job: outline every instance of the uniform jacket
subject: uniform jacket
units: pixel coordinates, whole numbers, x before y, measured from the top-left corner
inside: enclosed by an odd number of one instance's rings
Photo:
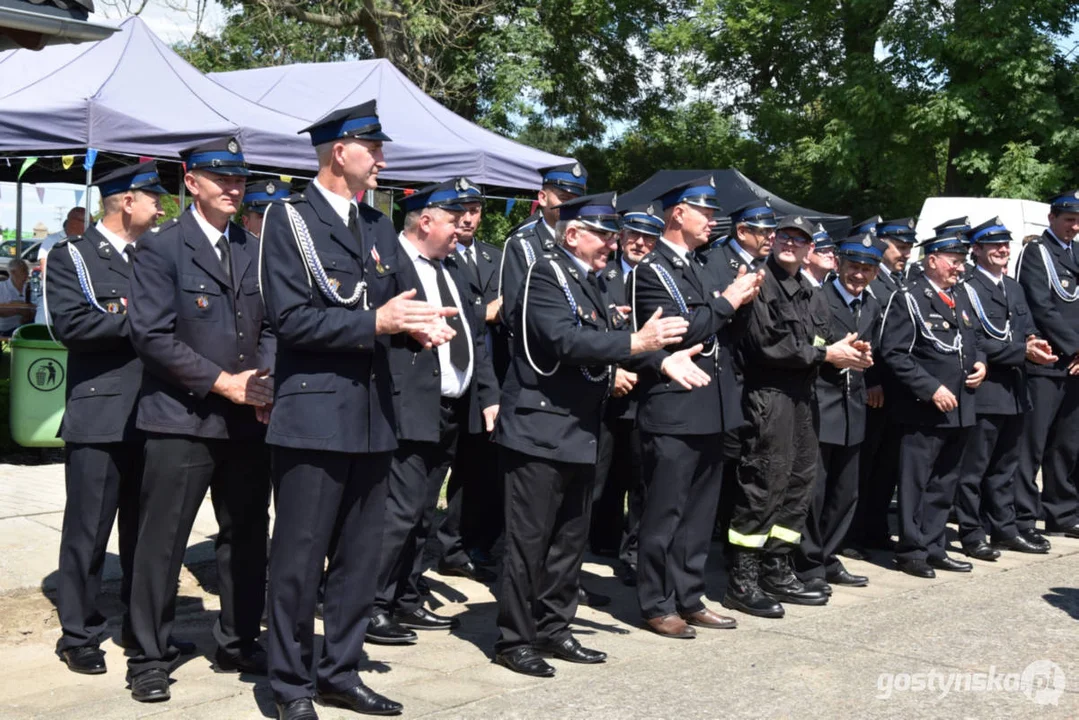
[[[436,443],[440,438],[441,371],[437,348],[425,349],[407,333],[390,336],[389,362],[393,385],[393,403],[397,426],[397,439]],[[470,404],[469,431],[473,433],[481,432],[482,408],[498,404],[498,387],[484,337],[486,323],[467,306],[462,310],[464,321],[469,323],[472,341],[472,375],[469,388],[466,393],[472,392],[473,400]],[[401,266],[396,278],[401,292],[414,287],[417,291],[416,299],[440,304],[439,298],[427,298],[421,281],[413,263],[404,251],[399,251],[398,256]],[[456,275],[448,273],[458,285],[458,293],[463,303],[467,303],[469,296],[467,288],[461,286]]]
[[[757,297],[750,305],[750,315],[745,334],[739,344],[743,363],[744,383],[747,389],[770,388],[793,393],[811,395],[819,367],[824,363],[825,347],[831,336],[830,312],[824,297],[800,273],[788,274],[771,255],[765,264],[765,278]]]
[[[517,305],[515,324],[520,330],[513,344],[513,357],[502,394],[499,414],[493,440],[502,446],[527,454],[560,462],[595,464],[598,432],[605,402],[611,388],[611,377],[595,382],[585,377],[583,369],[598,379],[610,364],[624,364],[630,360],[630,332],[613,329],[606,313],[607,303],[598,284],[591,284],[581,270],[562,250],[540,256],[527,280],[527,293],[523,282],[521,300]],[[560,266],[578,310],[573,312],[552,264]],[[542,374],[528,362],[527,352]]]
[[[630,305],[626,290],[626,278],[623,269],[620,255],[616,255],[599,275],[599,280],[608,304],[608,315],[615,327],[619,327],[629,319],[621,317],[618,307]],[[627,394],[620,397],[610,397],[606,412],[606,417],[627,420],[635,420],[637,412],[639,391],[637,386]]]
[[[977,320],[964,291],[958,286],[952,290],[956,308],[950,309],[923,276],[893,296],[885,311],[881,336],[881,354],[896,383],[894,391],[885,390],[885,405],[888,415],[899,422],[911,425],[943,428],[972,426],[975,421],[974,391],[965,385],[966,376],[973,371],[975,362],[985,360]],[[942,384],[958,398],[958,408],[943,414],[932,401],[932,396]],[[952,343],[958,334],[962,337],[961,353],[940,353],[925,335],[928,329],[945,345]],[[908,308],[906,297],[910,297],[920,310],[922,327],[916,326],[917,320]]]
[[[865,437],[866,411],[866,389],[877,384],[878,367],[874,366],[865,371],[851,369],[841,370],[826,362],[821,367],[816,383],[816,395],[819,412],[819,440],[823,443],[845,446],[851,446],[861,443]],[[860,340],[868,341],[876,350],[882,313],[882,306],[869,292],[863,291],[861,298],[863,304],[857,320],[832,280],[824,284],[820,291],[830,306],[831,328],[829,343],[856,331]]]
[[[704,255],[690,268],[686,261],[663,242],[659,242],[654,250],[632,272],[629,293],[634,316],[641,325],[661,306],[666,317],[681,315],[691,323],[681,344],[668,346],[667,351],[675,351],[705,342],[704,352],[695,356],[696,364],[714,379],[708,386],[687,390],[657,372],[641,373],[637,388],[639,393],[638,424],[642,431],[657,434],[693,435],[713,434],[742,426],[741,392],[732,357],[732,341],[728,333],[735,309],[720,294],[730,276],[729,269],[716,267],[711,254]],[[687,312],[683,313],[663,282],[657,268],[661,268],[674,282],[686,305]]]
[[[906,280],[902,274],[898,272],[888,274],[882,265],[875,279],[869,285],[869,291],[876,299],[882,308],[886,307],[891,296],[895,292],[907,286]]]
[[[516,315],[516,308],[529,265],[528,257],[539,258],[545,254],[553,252],[555,245],[553,231],[540,217],[536,222],[525,224],[507,239],[504,245],[499,281],[499,295],[503,298],[502,313],[503,322],[509,329],[511,334],[515,334],[514,319]]]
[[[988,321],[997,329],[1003,329],[1010,321],[1011,341],[998,340],[984,331],[982,341],[988,368],[987,376],[976,392],[976,411],[980,414],[1016,415],[1025,412],[1031,408],[1026,379],[1025,362],[1027,337],[1036,333],[1022,287],[1006,274],[1003,278],[1003,292],[978,269],[968,274],[964,284],[976,292],[980,299]]]
[[[227,229],[231,251],[232,281],[228,279],[213,248],[191,211],[143,235],[137,242],[128,311],[131,339],[145,366],[136,426],[146,431],[210,438],[249,438],[262,436],[264,426],[256,420],[254,408],[235,404],[210,390],[221,372],[235,373],[254,368],[274,370],[274,339],[264,320],[258,280],[258,239],[231,221]]]
[[[54,248],[47,266],[46,297],[54,326],[54,335],[68,348],[66,403],[59,436],[70,443],[106,443],[135,440],[142,435],[135,428],[136,408],[144,369],[131,343],[127,311],[131,280],[131,265],[120,256],[105,237],[93,226],[82,236],[61,241]],[[105,312],[95,309],[85,297],[68,248],[69,243],[76,248],[84,260],[94,295]]]
[[[473,311],[481,323],[486,325],[487,338],[491,359],[500,382],[504,378],[509,361],[508,338],[508,329],[500,322],[486,324],[486,313],[487,305],[498,297],[500,270],[502,266],[503,250],[491,244],[474,240],[476,252],[476,270],[471,272],[462,263],[457,252],[447,258],[446,267],[458,282],[458,287],[464,287],[469,297]]]
[[[1050,284],[1040,248],[1046,248],[1064,290],[1069,293],[1075,292],[1079,281],[1079,264],[1068,250],[1064,248],[1046,231],[1041,238],[1024,246],[1016,263],[1016,279],[1023,289],[1038,335],[1048,341],[1059,358],[1058,362],[1052,365],[1041,366],[1031,363],[1027,363],[1027,372],[1031,375],[1065,377],[1070,360],[1079,350],[1079,307],[1074,303],[1067,303],[1058,296]]]
[[[353,453],[387,452],[396,449],[391,379],[387,353],[389,337],[376,335],[376,309],[400,292],[396,276],[402,268],[397,236],[389,219],[367,204],[359,203],[359,223],[362,245],[317,189],[312,187],[286,201],[296,209],[307,226],[321,265],[341,296],[350,297],[359,283],[367,282],[367,310],[362,299],[350,308],[331,303],[315,283],[309,284],[307,270],[296,245],[283,202],[270,205],[263,224],[262,284],[270,323],[278,338],[274,407],[266,442],[283,447]]]

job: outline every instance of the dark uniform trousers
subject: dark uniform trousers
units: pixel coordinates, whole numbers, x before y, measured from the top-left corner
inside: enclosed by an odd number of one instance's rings
[[[971,430],[963,456],[958,487],[955,499],[955,509],[958,520],[960,541],[964,545],[971,545],[986,540],[987,532],[993,540],[1011,539],[1017,536],[1015,498],[1018,490],[1015,473],[1019,460],[1019,442],[1024,426],[1025,415],[979,414],[975,425]]]
[[[106,635],[106,619],[96,607],[111,530],[116,519],[122,572],[121,601],[129,609],[142,467],[143,435],[133,427],[142,369],[130,340],[125,305],[130,292],[131,265],[94,226],[82,236],[58,244],[49,264],[45,287],[57,337],[68,349],[65,411],[58,436],[65,440],[65,477],[66,497],[59,556],[56,605],[63,633],[57,642],[57,650],[98,645]],[[84,289],[74,264],[76,254],[82,257],[88,286]],[[100,310],[87,299],[91,284]]]
[[[1047,280],[1046,254],[1065,292],[1073,292],[1079,279],[1079,265],[1073,252],[1056,240],[1047,230],[1040,239],[1025,245],[1016,263],[1016,279],[1023,288],[1038,335],[1046,339],[1060,359],[1056,364],[1047,366],[1027,364],[1028,386],[1032,408],[1027,415],[1020,454],[1016,495],[1017,526],[1020,532],[1031,531],[1040,514],[1045,523],[1045,531],[1052,532],[1079,524],[1079,496],[1074,475],[1079,457],[1079,377],[1069,376],[1067,367],[1079,349],[1079,325],[1074,304],[1061,299]],[[1034,501],[1038,468],[1043,473],[1040,503]]]
[[[393,454],[387,496],[386,514],[377,591],[374,607],[376,613],[411,612],[422,606],[423,598],[416,585],[424,569],[424,550],[433,527],[437,502],[447,472],[453,460],[462,420],[467,427],[468,393],[460,398],[442,398],[440,406],[439,442],[399,440],[399,447]]]
[[[795,567],[801,579],[823,578],[842,569],[837,553],[851,526],[858,500],[860,444],[847,446],[821,442],[817,478],[799,550],[795,555]]]
[[[892,500],[895,494],[898,482],[898,466],[900,447],[900,431],[895,422],[889,415],[888,405],[891,385],[885,384],[884,389],[884,406],[880,408],[868,408],[866,415],[866,435],[860,455],[858,500],[846,543],[855,546],[869,545],[878,546],[890,539],[891,535],[888,518]]]
[[[739,427],[743,420],[740,404],[741,391],[734,371],[729,332],[735,311],[718,292],[735,279],[735,270],[710,257],[685,256],[662,242],[632,272],[629,293],[638,322],[662,307],[664,316],[682,315],[691,323],[681,344],[667,348],[674,351],[703,342],[706,351],[695,356],[696,365],[713,379],[709,386],[688,391],[654,373],[642,374],[635,392],[639,402],[637,418],[641,441],[645,502],[639,525],[637,595],[642,617],[646,620],[679,612],[690,613],[703,609],[704,571],[722,486],[724,455],[720,435]],[[676,289],[681,302],[676,302],[668,286]]]
[[[603,422],[598,443],[596,484],[593,494],[593,504],[590,528],[590,546],[595,553],[615,553],[625,563],[634,567],[637,563],[639,525],[644,503],[644,489],[643,460],[640,434],[633,418],[617,417]]]
[[[975,391],[964,384],[976,364],[986,359],[973,308],[961,287],[952,290],[953,308],[944,302],[925,276],[894,296],[887,309],[882,334],[881,353],[900,386],[889,401],[886,393],[885,406],[898,420],[901,430],[898,491],[899,541],[896,547],[896,559],[903,562],[945,557],[945,533],[948,516],[954,502],[964,448],[976,421]],[[950,389],[958,401],[957,407],[946,413],[938,410],[931,398],[940,386]],[[955,352],[942,352],[930,337],[956,348]]]
[[[451,477],[459,476],[465,479],[462,497],[461,530],[461,543],[464,548],[491,551],[503,531],[504,509],[504,487],[498,464],[498,447],[490,441],[490,436],[487,432],[479,433],[461,432],[459,436]],[[446,557],[449,562],[458,558]]]
[[[554,462],[502,447],[500,451],[500,469],[505,479],[506,507],[505,525],[513,531],[508,533],[503,558],[503,575],[497,624],[502,632],[494,651],[500,652],[524,645],[547,641],[558,642],[570,636],[569,625],[577,611],[577,577],[584,555],[591,509],[595,467],[591,464]]]
[[[264,322],[257,275],[257,239],[232,222],[226,228],[231,253],[227,272],[191,211],[141,237],[133,268],[132,298],[128,309],[133,341],[145,366],[137,422],[146,438],[132,594],[131,628],[141,650],[127,661],[132,675],[153,669],[169,670],[178,652],[167,643],[174,617],[178,580],[188,538],[200,505],[208,488],[219,527],[215,547],[222,607],[213,632],[221,650],[236,657],[248,651],[259,634],[265,594],[269,493],[268,451],[253,407],[237,405],[210,390],[222,370],[232,373],[259,368],[274,369],[274,340]]]
[[[388,218],[361,202],[355,210],[355,227],[351,229],[314,186],[288,201],[306,224],[325,272],[342,298],[352,296],[361,280],[367,283],[366,303],[344,306],[328,300],[325,290],[311,286],[283,205],[274,203],[266,212],[263,229],[262,283],[268,319],[278,338],[274,408],[266,438],[271,450],[276,515],[269,564],[268,664],[270,685],[275,701],[282,703],[312,696],[317,690],[346,691],[361,683],[357,673],[377,585],[387,499],[387,479],[394,449],[393,383],[388,358],[388,337],[376,335],[376,309],[401,292],[395,278],[402,268],[398,238]],[[325,568],[324,639],[319,656],[315,657],[314,618],[319,585]]]

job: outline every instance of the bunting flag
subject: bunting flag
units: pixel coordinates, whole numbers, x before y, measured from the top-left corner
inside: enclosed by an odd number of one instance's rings
[[[148,156],[140,156],[139,159],[139,163],[142,163],[147,162],[152,160],[154,158],[152,158]]]
[[[67,170],[71,168],[73,164],[75,159],[75,155],[65,155],[61,157],[64,170]]]
[[[531,206],[530,211],[530,215],[535,213],[537,209],[538,205],[538,200],[533,200]]]
[[[36,186],[35,189],[39,198],[39,202],[44,203],[45,187]]]
[[[75,190],[75,205],[82,207],[82,201],[84,194],[84,190]]]
[[[36,157],[29,157],[25,158],[19,171],[16,177],[21,180],[22,177],[27,170],[37,162],[38,158]]]
[[[95,164],[98,151],[92,148],[88,148],[86,154],[83,165],[84,169],[91,170]]]
[[[403,195],[406,197],[413,195],[416,191],[414,188],[406,188],[404,189],[403,190]]]
[[[516,202],[516,200],[512,198],[506,200],[505,216],[509,216]]]
[[[281,181],[287,183],[291,183],[292,179],[292,176],[286,175],[280,175],[279,177]]]

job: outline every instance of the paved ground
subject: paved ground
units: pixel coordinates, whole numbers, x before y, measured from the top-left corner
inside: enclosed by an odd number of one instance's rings
[[[1054,538],[1054,552],[1046,556],[1007,555],[998,563],[978,563],[974,573],[922,581],[888,570],[886,556],[876,564],[849,562],[849,569],[872,576],[869,588],[839,590],[825,608],[789,607],[786,620],[741,619],[737,631],[703,632],[695,641],[664,640],[638,628],[633,594],[623,588],[605,564],[586,564],[588,586],[616,597],[612,608],[581,610],[576,629],[582,642],[610,653],[606,666],[577,666],[557,662],[557,678],[540,680],[518,676],[490,663],[495,601],[482,585],[431,574],[436,607],[463,620],[457,633],[424,633],[417,647],[368,647],[370,658],[363,670],[364,682],[405,704],[405,718],[711,718],[728,717],[1063,718],[1079,716],[1079,541]],[[263,679],[212,673],[208,658],[214,647],[208,631],[217,602],[211,558],[212,515],[205,506],[191,541],[180,593],[178,634],[197,641],[201,652],[176,670],[171,703],[147,706],[132,702],[123,684],[122,650],[108,644],[109,674],[91,677],[69,674],[51,650],[59,633],[51,599],[63,499],[61,467],[0,466],[0,718],[106,719],[157,716],[164,718],[272,718],[273,706]],[[716,607],[723,580],[718,568],[709,577]],[[113,582],[103,604],[114,616],[118,609]],[[326,707],[319,714],[329,720],[356,716]],[[107,575],[115,579],[118,565],[112,555]]]

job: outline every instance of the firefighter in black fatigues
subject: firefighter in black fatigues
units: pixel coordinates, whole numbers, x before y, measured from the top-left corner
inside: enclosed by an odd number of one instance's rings
[[[895,559],[900,570],[916,577],[934,578],[934,569],[965,572],[972,570],[970,563],[954,560],[946,555],[945,527],[953,501],[962,452],[975,418],[974,392],[986,372],[975,316],[965,292],[955,292],[967,251],[962,233],[949,233],[922,243],[926,261],[925,274],[902,291],[894,294],[886,310],[881,337],[881,355],[897,381],[898,391],[884,401],[902,428],[899,462],[899,539]]]
[[[743,411],[749,427],[743,436],[742,462],[738,474],[738,489],[728,532],[731,563],[727,592],[722,602],[726,607],[765,617],[782,617],[784,611],[778,600],[801,604],[822,605],[828,601],[824,591],[808,591],[791,570],[789,553],[799,543],[816,476],[818,447],[814,402],[814,383],[820,366],[827,361],[839,366],[865,368],[872,364],[869,346],[852,334],[829,346],[831,315],[824,296],[815,291],[799,271],[812,243],[813,225],[800,216],[783,220],[778,226],[772,254],[765,264],[765,278],[740,345],[744,376]],[[758,603],[762,590],[775,601],[765,606]]]

